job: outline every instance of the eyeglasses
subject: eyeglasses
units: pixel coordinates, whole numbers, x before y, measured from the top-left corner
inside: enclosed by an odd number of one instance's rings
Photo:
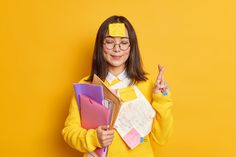
[[[130,43],[128,38],[123,38],[119,44],[116,44],[114,40],[112,38],[108,37],[109,38],[105,38],[104,41],[104,45],[108,50],[112,50],[116,45],[119,45],[120,50],[124,51],[128,49],[130,47]]]

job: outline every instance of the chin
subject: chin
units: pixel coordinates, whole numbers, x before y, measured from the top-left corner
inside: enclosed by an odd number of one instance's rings
[[[123,65],[121,64],[113,64],[115,63],[111,64],[111,66],[115,67],[119,67]]]
[[[122,62],[117,62],[111,61],[113,62],[109,62],[110,65],[114,67],[118,67],[123,66],[124,63]]]

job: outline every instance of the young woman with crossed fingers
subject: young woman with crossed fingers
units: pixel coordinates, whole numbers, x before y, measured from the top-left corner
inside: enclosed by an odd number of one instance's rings
[[[109,126],[100,126],[95,129],[91,129],[87,130],[81,127],[80,115],[77,103],[75,97],[72,98],[67,119],[66,118],[65,126],[62,133],[66,142],[72,147],[79,151],[84,153],[84,156],[96,156],[93,151],[98,147],[101,148],[108,147],[107,157],[152,157],[157,156],[158,145],[162,145],[167,142],[172,130],[173,117],[171,113],[172,105],[169,88],[164,79],[164,67],[158,64],[158,69],[159,73],[154,84],[143,69],[136,34],[131,24],[128,19],[122,16],[111,16],[103,22],[98,31],[95,44],[92,63],[92,68],[89,76],[82,79],[79,83],[91,83],[94,74],[98,75],[110,89],[116,93],[125,88],[136,86],[150,103],[156,114],[153,119],[150,133],[145,137],[143,142],[133,149],[130,149],[119,134],[116,129],[109,129]],[[121,31],[123,27],[118,28],[118,33],[110,29],[110,26],[120,27],[120,24],[124,25],[124,31]]]

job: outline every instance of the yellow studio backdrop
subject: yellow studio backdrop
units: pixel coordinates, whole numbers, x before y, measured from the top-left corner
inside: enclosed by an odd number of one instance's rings
[[[101,23],[108,17],[115,14],[126,16],[131,22],[136,30],[145,69],[155,78],[157,74],[157,63],[162,64],[166,66],[165,78],[171,87],[174,103],[174,132],[169,142],[158,150],[160,157],[236,157],[235,145],[236,139],[236,103],[235,99],[236,79],[236,50],[235,45],[236,41],[235,4],[234,0],[168,0],[162,1],[158,0],[134,1],[121,0],[117,1],[104,0],[98,1],[74,0],[9,0],[0,2],[1,17],[0,32],[0,63],[1,81],[0,116],[1,120],[0,139],[0,157],[12,156],[25,157],[79,157],[79,153],[68,146],[63,140],[61,133],[68,110],[73,90],[72,85],[90,72],[91,59],[96,33]]]

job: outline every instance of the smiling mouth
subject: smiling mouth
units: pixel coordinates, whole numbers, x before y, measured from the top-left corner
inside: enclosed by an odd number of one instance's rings
[[[121,58],[123,56],[110,56],[114,59],[117,60]]]

